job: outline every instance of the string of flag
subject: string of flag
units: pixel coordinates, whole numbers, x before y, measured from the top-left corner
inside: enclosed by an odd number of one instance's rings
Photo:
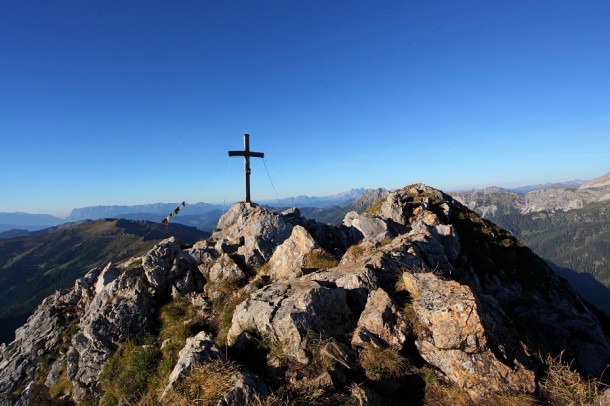
[[[186,204],[187,203],[183,202],[177,206],[169,215],[162,220],[162,224],[168,224],[170,216],[171,217],[173,217],[178,214],[181,208],[186,206]]]

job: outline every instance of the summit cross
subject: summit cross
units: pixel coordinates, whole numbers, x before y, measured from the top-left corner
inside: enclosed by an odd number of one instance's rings
[[[264,158],[264,153],[260,152],[254,152],[250,151],[249,144],[249,134],[243,134],[244,142],[244,151],[228,151],[229,157],[238,156],[244,156],[245,187],[245,201],[250,204],[250,176],[251,172],[250,165],[250,157]]]

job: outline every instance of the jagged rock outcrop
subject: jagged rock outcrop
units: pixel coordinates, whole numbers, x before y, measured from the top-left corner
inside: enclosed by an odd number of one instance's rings
[[[3,402],[55,402],[39,383],[55,384],[65,378],[71,384],[70,397],[78,403],[99,401],[104,394],[100,379],[110,357],[128,342],[148,337],[155,354],[169,354],[173,345],[178,361],[161,387],[168,393],[193,377],[193,372],[209,363],[222,361],[232,365],[221,379],[233,388],[222,393],[224,405],[250,405],[274,392],[289,398],[310,389],[309,395],[350,393],[361,402],[372,404],[393,403],[425,381],[415,374],[432,373],[479,402],[496,393],[517,392],[540,396],[536,390],[545,368],[535,352],[542,348],[555,357],[559,354],[583,375],[600,376],[610,361],[610,346],[597,318],[567,284],[510,234],[481,218],[449,196],[420,183],[386,194],[363,214],[348,213],[342,226],[332,227],[301,218],[297,209],[274,214],[254,204],[238,203],[225,214],[211,238],[184,249],[172,238],[162,241],[141,258],[133,258],[124,263],[92,270],[69,290],[58,292],[46,299],[9,345],[0,347],[0,389],[5,395]],[[163,342],[158,336],[169,315],[179,319],[172,326],[185,334]],[[307,269],[306,258],[314,252],[341,260]],[[31,385],[19,401],[12,391]],[[376,353],[390,358],[366,361]],[[399,366],[388,372],[384,360]],[[425,387],[414,391],[425,397]],[[404,358],[412,361],[406,369]]]
[[[408,337],[410,328],[405,316],[392,301],[390,297],[384,290],[379,288],[370,293],[366,306],[361,314],[351,340],[352,346],[363,346],[367,344],[382,347],[386,347],[390,346],[398,351],[402,350]]]
[[[304,267],[306,267],[306,255],[317,251],[322,251],[314,239],[304,227],[297,225],[292,230],[291,236],[276,248],[268,263],[269,270],[269,275],[272,280],[302,276]]]
[[[67,353],[68,367],[67,374],[73,385],[73,395],[76,400],[96,399],[100,395],[99,378],[105,363],[120,343],[138,337],[142,337],[153,334],[156,326],[156,319],[155,315],[156,303],[144,281],[144,268],[138,267],[119,271],[109,264],[100,275],[95,285],[94,298],[80,320],[80,330],[72,337],[71,347]]]
[[[212,234],[212,238],[218,241],[217,246],[226,252],[233,253],[243,257],[245,263],[250,266],[259,265],[269,260],[275,248],[290,236],[293,226],[289,220],[291,216],[283,216],[279,214],[270,212],[253,203],[240,202],[230,208],[220,219],[217,227]]]
[[[60,348],[63,344],[63,337],[78,320],[78,312],[75,306],[80,298],[79,292],[72,290],[66,290],[56,292],[45,299],[36,312],[30,317],[25,325],[16,331],[16,339],[8,345],[0,347],[0,393],[11,392],[32,378],[40,362],[47,357],[51,357],[50,353]]]
[[[143,258],[130,260],[118,266],[109,263],[105,268],[95,268],[76,281],[72,289],[57,292],[46,299],[22,328],[17,331],[17,339],[7,346],[2,347],[0,363],[0,391],[9,393],[33,379],[35,374],[44,372],[43,380],[51,385],[59,380],[58,371],[63,369],[72,386],[72,398],[77,401],[96,401],[101,395],[99,377],[107,360],[120,344],[127,341],[154,335],[157,327],[156,311],[160,300],[166,300],[166,295],[174,291],[189,293],[197,290],[197,283],[189,283],[197,280],[196,273],[203,280],[191,257],[181,250],[175,239],[171,238],[160,243]],[[49,370],[41,370],[43,364],[49,365]],[[146,269],[139,263],[146,263]]]
[[[155,295],[162,297],[171,295],[173,297],[186,294],[195,291],[200,291],[203,287],[204,281],[191,255],[183,252],[176,240],[172,237],[156,245],[154,249],[145,255],[142,262],[146,278],[155,291]]]

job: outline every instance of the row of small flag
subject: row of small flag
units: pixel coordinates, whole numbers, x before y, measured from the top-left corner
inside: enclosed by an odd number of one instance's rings
[[[168,224],[169,220],[169,218],[175,216],[180,210],[182,206],[183,208],[186,204],[187,203],[183,202],[175,208],[169,215],[170,216],[165,217],[162,221],[163,224]]]

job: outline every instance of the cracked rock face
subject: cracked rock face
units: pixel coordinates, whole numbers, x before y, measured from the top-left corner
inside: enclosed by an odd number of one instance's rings
[[[155,315],[156,303],[149,292],[149,288],[144,282],[144,270],[140,267],[118,272],[111,271],[112,265],[109,265],[105,271],[101,274],[95,286],[97,293],[80,321],[80,329],[72,339],[72,345],[67,354],[68,368],[68,376],[73,383],[73,396],[77,401],[96,399],[100,396],[98,382],[103,366],[120,342],[152,334],[156,326],[156,319]],[[108,274],[115,275],[114,279],[106,278]]]
[[[24,382],[28,381],[34,374],[39,362],[44,358],[46,354],[59,346],[62,340],[62,336],[78,318],[76,304],[80,298],[79,293],[71,290],[57,291],[52,295],[46,298],[36,311],[21,328],[16,330],[16,339],[8,345],[0,347],[0,392],[11,392]]]
[[[392,301],[389,295],[383,289],[377,289],[370,294],[364,310],[360,316],[357,326],[352,338],[352,346],[363,346],[366,344],[371,344],[378,347],[391,347],[398,351],[402,350],[408,336],[409,328],[408,324],[403,314]]]
[[[422,357],[428,362],[438,368],[451,380],[475,398],[489,394],[508,390],[532,393],[535,389],[535,373],[532,367],[524,365],[529,363],[528,356],[520,347],[519,343],[510,338],[517,333],[510,330],[508,319],[497,310],[489,306],[484,307],[473,294],[470,288],[453,281],[445,281],[431,273],[410,274],[403,273],[404,284],[413,298],[413,312],[418,326],[418,337],[415,343]],[[485,309],[485,315],[481,314],[481,309]]]
[[[235,281],[241,281],[246,279],[246,275],[236,262],[227,254],[223,254],[205,274],[210,282],[215,283],[226,280]]]
[[[144,257],[142,263],[147,281],[154,290],[156,296],[164,297],[169,296],[175,297],[179,295],[184,295],[196,291],[201,291],[203,284],[203,279],[192,256],[182,251],[175,238],[172,237],[159,243],[149,252]],[[200,255],[205,255],[205,251],[193,251]]]
[[[321,248],[303,226],[296,225],[292,230],[291,236],[281,244],[277,248],[268,262],[269,268],[269,274],[272,280],[276,280],[284,278],[294,278],[302,275],[302,269],[305,265],[305,255]]]
[[[347,305],[345,290],[340,288],[330,288],[324,287],[313,281],[299,280],[280,281],[256,291],[245,301],[236,308],[229,333],[229,341],[234,340],[245,330],[254,328],[264,335],[269,335],[273,338],[280,341],[289,355],[294,356],[299,362],[308,363],[307,356],[304,352],[308,330],[324,337],[341,336],[354,327],[354,319]]]
[[[227,247],[235,246],[237,254],[243,256],[245,263],[250,266],[260,265],[268,260],[277,246],[290,236],[293,226],[291,219],[292,215],[283,215],[269,212],[255,204],[240,202],[231,207],[220,219],[217,228],[212,235],[212,238],[222,243]]]
[[[187,338],[185,346],[179,352],[178,360],[169,377],[167,385],[162,393],[161,397],[165,396],[168,391],[175,387],[179,379],[189,374],[192,368],[204,362],[214,359],[219,359],[223,357],[222,354],[214,344],[211,336],[203,330],[193,337]]]
[[[387,221],[367,213],[359,214],[353,211],[348,213],[347,213],[343,221],[343,224],[348,227],[352,227],[360,231],[364,239],[373,243],[373,244],[392,237],[395,236],[390,231],[390,226]]]

